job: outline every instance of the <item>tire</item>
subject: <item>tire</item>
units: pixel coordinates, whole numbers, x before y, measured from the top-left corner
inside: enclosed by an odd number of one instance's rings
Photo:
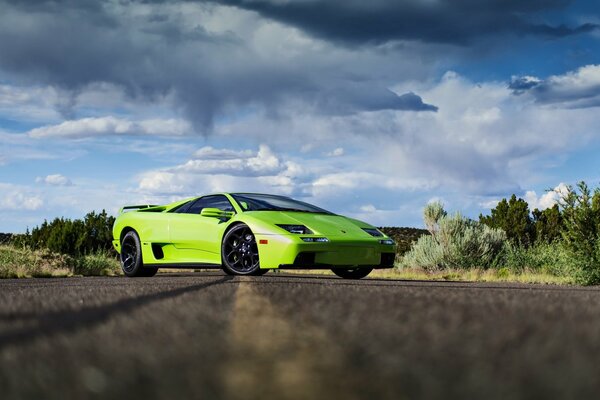
[[[336,268],[331,270],[338,276],[345,279],[360,279],[366,277],[371,271],[372,273],[373,268],[359,267],[355,268]]]
[[[260,269],[260,268],[252,275],[257,276],[261,276],[265,274],[271,270],[269,269]]]
[[[222,263],[224,272],[231,275],[253,275],[262,274],[260,267],[257,243],[255,238],[249,227],[245,224],[238,224],[229,230],[223,238],[221,250],[222,252]]]
[[[129,231],[123,238],[121,242],[121,253],[120,255],[121,267],[124,274],[129,277],[149,277],[154,276],[157,272],[159,268],[150,268],[144,267],[142,258],[141,245],[139,237],[135,231]]]

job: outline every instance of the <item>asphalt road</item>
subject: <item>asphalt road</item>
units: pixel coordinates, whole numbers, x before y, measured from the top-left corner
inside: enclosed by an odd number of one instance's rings
[[[132,399],[409,399],[420,398],[435,399],[596,398],[600,392],[600,290],[595,288],[375,280],[347,281],[332,277],[304,277],[269,274],[258,278],[233,278],[214,273],[193,273],[180,275],[166,274],[150,278],[87,278],[0,280],[0,399],[68,399],[91,398]]]

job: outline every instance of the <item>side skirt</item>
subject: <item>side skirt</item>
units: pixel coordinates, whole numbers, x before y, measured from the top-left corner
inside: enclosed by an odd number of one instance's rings
[[[160,264],[144,264],[144,267],[155,268],[175,268],[188,269],[186,268],[193,269],[222,269],[222,264],[200,263],[178,263]]]
[[[371,265],[341,265],[319,264],[303,265],[285,264],[281,264],[278,269],[286,269],[309,270],[326,270],[338,268],[348,268],[352,269],[357,268],[387,269],[391,269],[395,267],[391,266],[383,266],[379,265],[375,266]]]

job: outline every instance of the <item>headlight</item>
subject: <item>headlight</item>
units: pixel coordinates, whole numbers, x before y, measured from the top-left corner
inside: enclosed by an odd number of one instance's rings
[[[382,239],[384,240],[379,240],[380,245],[381,244],[388,245],[393,245],[396,243],[391,239]]]
[[[291,233],[296,234],[312,234],[313,232],[305,226],[301,225],[293,225],[277,224],[277,226]]]
[[[305,242],[321,243],[328,242],[329,242],[329,239],[325,237],[302,237],[301,239]]]
[[[362,228],[363,230],[369,234],[374,237],[382,237],[383,235],[384,234],[377,229],[371,228]]]

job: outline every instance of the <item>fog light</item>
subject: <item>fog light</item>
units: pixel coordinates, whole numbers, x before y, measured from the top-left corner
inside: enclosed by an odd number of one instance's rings
[[[384,240],[379,240],[380,245],[381,244],[388,245],[393,245],[395,244],[393,240],[391,239],[382,239]]]
[[[302,237],[301,239],[305,242],[321,242],[321,243],[325,242],[329,242],[328,238],[322,237]]]

